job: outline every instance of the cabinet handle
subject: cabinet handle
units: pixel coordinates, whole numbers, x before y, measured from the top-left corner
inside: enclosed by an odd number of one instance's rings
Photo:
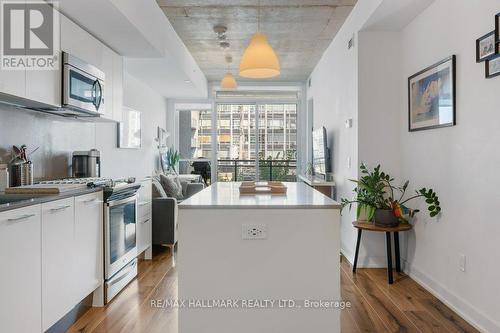
[[[56,208],[50,209],[51,212],[56,212],[61,211],[67,209],[71,207],[70,205],[65,205],[67,206],[63,206]]]
[[[96,199],[91,199],[83,201],[84,204],[97,203],[103,203],[103,201]]]
[[[143,221],[140,223],[144,224],[150,221],[150,219],[147,219]]]
[[[17,218],[15,218],[7,219],[8,222],[16,222],[20,221],[36,216],[36,214],[28,214],[21,216]]]

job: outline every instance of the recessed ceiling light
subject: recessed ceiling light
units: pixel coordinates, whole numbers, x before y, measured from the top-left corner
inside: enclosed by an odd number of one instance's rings
[[[184,82],[187,84],[191,83],[191,80],[185,80]]]

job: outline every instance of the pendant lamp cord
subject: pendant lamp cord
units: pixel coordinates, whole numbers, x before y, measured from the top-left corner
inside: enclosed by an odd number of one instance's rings
[[[261,11],[260,6],[260,0],[258,2],[258,27],[257,32],[260,32],[260,15]]]

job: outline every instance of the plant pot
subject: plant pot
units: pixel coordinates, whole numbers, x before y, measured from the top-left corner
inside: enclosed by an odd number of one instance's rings
[[[399,225],[399,221],[397,217],[395,216],[393,211],[389,209],[377,209],[375,212],[374,219],[373,217],[374,224],[379,226],[386,227],[392,227],[397,226]]]

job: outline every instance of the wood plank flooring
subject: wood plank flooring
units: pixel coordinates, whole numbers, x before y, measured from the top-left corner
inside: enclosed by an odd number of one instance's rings
[[[478,332],[454,312],[408,277],[401,274],[395,274],[395,281],[393,285],[387,285],[385,269],[358,269],[356,274],[352,273],[350,264],[344,258],[341,265],[341,283],[342,299],[351,302],[352,306],[341,312],[342,333],[382,332]],[[154,249],[153,261],[140,261],[138,277],[109,304],[103,308],[92,308],[66,332],[97,333],[116,333],[120,332],[143,333],[177,333],[177,310],[151,307],[151,301],[159,299],[177,299],[177,275],[173,261],[168,249],[159,247]]]

